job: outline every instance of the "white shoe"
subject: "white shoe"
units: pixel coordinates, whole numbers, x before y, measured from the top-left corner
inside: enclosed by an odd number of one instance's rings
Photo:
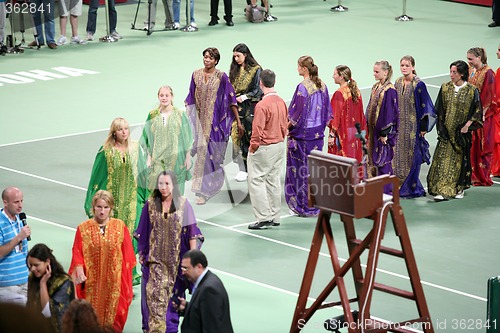
[[[78,36],[73,36],[71,40],[71,44],[87,44],[87,41],[82,39]]]
[[[235,178],[236,181],[239,182],[243,182],[247,180],[248,176],[247,172],[241,171],[239,171]]]
[[[111,33],[111,37],[113,37],[115,39],[119,40],[123,38],[117,31],[115,31]]]
[[[178,30],[180,27],[180,23],[176,22],[175,21],[172,27],[173,30]]]
[[[442,201],[447,200],[441,195],[436,195],[435,197],[434,195],[434,200],[437,201]]]
[[[298,214],[292,210],[290,208],[289,211],[289,215],[294,216],[298,216]]]
[[[197,26],[196,22],[191,22],[190,25],[192,27],[197,28]]]
[[[462,189],[461,191],[457,193],[455,197],[456,199],[460,199],[464,198],[464,192]]]
[[[88,31],[86,40],[89,41],[93,41],[94,39],[94,34],[89,32]]]
[[[142,30],[147,31],[148,31],[148,29],[149,27],[149,30],[153,30],[154,29],[154,25],[156,25],[152,23],[148,26],[148,25],[146,22]]]
[[[65,36],[61,35],[58,40],[57,43],[57,45],[63,45],[67,44],[67,38]]]

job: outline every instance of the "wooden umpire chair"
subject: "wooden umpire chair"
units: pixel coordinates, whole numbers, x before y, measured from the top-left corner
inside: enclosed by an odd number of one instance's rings
[[[400,332],[416,332],[407,328],[417,323],[425,333],[433,333],[434,331],[420,279],[402,209],[399,202],[398,177],[386,175],[376,177],[360,182],[358,163],[356,159],[346,158],[317,151],[313,151],[308,159],[309,173],[309,194],[310,204],[321,209],[318,218],[290,331],[291,333],[300,332],[308,321],[317,310],[335,306],[342,306],[344,314],[342,327],[347,328],[349,333]],[[383,292],[415,302],[419,317],[396,322],[384,321],[370,317],[370,306],[374,289]],[[375,282],[377,264],[380,252],[386,254],[404,259],[407,269],[412,291],[408,291]],[[333,277],[309,308],[306,307],[323,239],[326,239],[334,273]],[[349,254],[348,260],[341,266],[330,223],[332,213],[339,214],[344,227]],[[390,212],[395,232],[400,242],[401,250],[382,246],[381,242],[384,236],[387,218]],[[363,240],[356,237],[354,219],[373,219],[373,227]],[[356,297],[348,298],[344,277],[351,270],[355,285]],[[324,303],[334,289],[338,290],[340,301]],[[366,267],[364,273],[361,267],[360,256],[368,249]],[[384,195],[384,186],[390,184],[394,190],[392,196]],[[351,303],[357,303],[357,311],[351,311]]]

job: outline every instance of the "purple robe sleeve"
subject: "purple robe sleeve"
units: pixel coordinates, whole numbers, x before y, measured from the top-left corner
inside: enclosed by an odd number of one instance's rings
[[[427,128],[426,132],[430,132],[433,128],[436,122],[436,111],[434,105],[428,92],[426,86],[424,82],[420,81],[416,86],[414,93],[415,104],[417,116],[418,121],[422,121],[427,115]]]
[[[299,84],[296,89],[293,96],[289,106],[288,112],[288,116],[291,126],[289,129],[289,135],[293,137],[297,137],[303,127],[304,115],[305,111],[305,107],[308,94],[306,88],[301,84]]]
[[[204,239],[203,235],[197,224],[196,219],[193,209],[187,198],[184,205],[183,220],[182,246],[181,253],[181,259],[184,253],[190,249],[189,241],[193,239],[197,239],[197,248],[200,249]]]
[[[385,91],[383,99],[377,120],[374,132],[375,139],[374,140],[374,146],[372,149],[372,154],[373,164],[378,167],[381,167],[392,162],[394,154],[393,149],[396,143],[399,120],[399,113],[397,92],[394,88],[390,88]],[[378,138],[382,135],[382,131],[389,131],[387,135],[387,144],[383,144]]]
[[[144,260],[148,260],[149,250],[149,245],[150,237],[152,226],[150,222],[149,211],[149,201],[146,201],[142,210],[140,220],[137,228],[134,232],[134,236],[137,240],[137,247],[138,253]]]
[[[185,100],[185,103],[187,106],[196,104],[195,103],[195,94],[196,86],[194,78],[194,74],[193,72],[191,79],[190,88],[189,86],[189,91],[188,95]]]
[[[375,132],[376,138],[380,137],[382,132],[390,129],[387,135],[388,137],[388,144],[392,147],[394,147],[396,143],[398,127],[399,119],[399,112],[397,92],[394,88],[390,88],[385,91],[383,99],[377,120],[375,128]]]

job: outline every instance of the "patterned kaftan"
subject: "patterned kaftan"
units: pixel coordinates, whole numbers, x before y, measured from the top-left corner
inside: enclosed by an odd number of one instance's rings
[[[200,69],[193,72],[189,93],[185,100],[188,114],[194,129],[195,142],[192,151],[192,156],[197,155],[193,170],[192,190],[197,196],[209,199],[219,192],[224,182],[224,172],[222,167],[234,117],[231,107],[237,105],[234,89],[225,73],[218,70],[208,76],[207,82],[205,80],[204,69]]]
[[[385,174],[393,175],[392,162],[398,135],[399,117],[398,98],[397,93],[392,83],[388,81],[383,84],[377,82],[372,88],[370,99],[366,113],[368,127],[369,147],[368,149],[369,155],[368,178]],[[392,192],[389,184],[384,187],[384,192],[388,194]],[[383,144],[379,137],[387,136],[387,144]]]
[[[471,132],[482,125],[482,111],[477,88],[471,84],[467,83],[456,92],[453,82],[449,82],[442,85],[435,104],[438,117],[437,123],[438,141],[433,157],[432,163],[427,178],[429,194],[434,196],[441,195],[445,198],[452,198],[459,192],[469,187],[471,183],[470,148],[471,144]],[[469,120],[473,121],[468,133],[463,134],[459,131]]]
[[[328,152],[334,154],[346,157],[356,158],[361,164],[363,153],[361,140],[356,137],[357,131],[354,124],[359,123],[361,131],[366,131],[366,121],[361,94],[356,102],[353,101],[350,90],[348,86],[344,86],[339,88],[332,97],[331,102],[333,117],[329,124],[330,132],[338,141],[333,145],[328,147]]]
[[[204,239],[196,223],[196,219],[192,207],[185,197],[180,197],[176,211],[172,213],[161,213],[156,210],[154,200],[150,198],[145,204],[138,228],[134,234],[138,239],[139,254],[143,258],[141,294],[142,323],[143,329],[151,333],[169,333],[178,331],[179,315],[171,303],[171,299],[174,294],[185,299],[185,290],[192,287],[182,275],[180,264],[182,257],[190,248],[190,240],[197,239],[199,247]]]
[[[193,142],[193,136],[191,127],[186,113],[180,109],[174,108],[171,114],[166,119],[162,116],[159,109],[154,110],[149,113],[143,132],[141,140],[141,145],[151,158],[151,165],[148,171],[148,193],[151,193],[155,188],[158,175],[163,171],[172,171],[175,173],[181,194],[184,194],[185,182],[192,178],[190,172],[185,166],[186,154],[191,150]]]
[[[491,186],[493,183],[490,176],[492,165],[494,142],[494,117],[497,107],[495,99],[495,74],[489,66],[485,65],[474,72],[470,68],[470,74],[469,83],[477,87],[479,91],[482,108],[485,109],[483,127],[478,129],[472,133],[471,160],[472,174],[471,178],[473,186]]]
[[[120,220],[111,218],[106,225],[104,232],[94,220],[90,219],[80,224],[77,229],[72,250],[72,259],[69,274],[72,275],[78,265],[83,267],[87,279],[84,284],[76,285],[77,296],[90,302],[96,312],[100,325],[112,325],[116,332],[122,332],[126,321],[133,295],[132,288],[132,269],[136,264],[134,252],[128,230],[124,223]]]
[[[61,333],[62,318],[70,303],[75,297],[74,285],[72,279],[66,274],[61,274],[57,276],[53,276],[47,281],[47,285],[49,298],[50,318],[49,317],[51,332],[57,333]],[[40,279],[31,274],[28,281],[28,294],[27,307],[34,310],[34,313],[41,313],[42,311],[39,284]]]
[[[395,81],[395,88],[398,93],[399,119],[398,138],[395,148],[393,163],[394,174],[400,179],[400,196],[408,198],[419,197],[425,195],[425,191],[419,177],[421,164],[425,162],[429,164],[429,145],[425,138],[421,136],[420,132],[423,131],[427,132],[431,131],[435,123],[436,113],[433,103],[427,91],[426,85],[415,75],[413,80],[407,84],[402,76]]]
[[[324,142],[324,134],[326,126],[330,120],[332,114],[328,90],[324,82],[319,89],[309,78],[303,81],[297,87],[288,110],[288,114],[290,123],[287,145],[287,163],[285,181],[285,199],[290,209],[299,216],[313,216],[319,214],[319,209],[308,206],[308,170],[307,157],[312,150],[322,150]]]
[[[498,68],[495,75],[496,99],[496,107],[495,114],[493,117],[493,149],[492,168],[491,172],[495,177],[500,177],[500,68]]]
[[[141,153],[137,142],[131,141],[128,150],[122,157],[122,152],[115,148],[105,149],[102,146],[97,153],[91,174],[84,206],[86,214],[89,218],[93,216],[92,207],[92,201],[93,197],[98,190],[106,190],[111,193],[115,201],[114,212],[114,217],[124,222],[131,236],[137,226],[142,208],[147,196],[146,190],[145,167],[144,157]],[[140,277],[136,269],[134,267],[134,278],[137,282]],[[132,240],[135,251],[137,247],[135,240]]]
[[[247,69],[240,68],[239,74],[232,83],[236,96],[246,95],[248,99],[238,104],[238,111],[240,120],[245,131],[241,139],[238,134],[237,123],[235,120],[232,125],[231,136],[233,144],[233,159],[236,159],[241,148],[243,159],[246,165],[252,130],[252,124],[255,105],[262,97],[262,92],[259,85],[260,79],[261,67],[257,65]],[[245,172],[248,170],[240,170]]]

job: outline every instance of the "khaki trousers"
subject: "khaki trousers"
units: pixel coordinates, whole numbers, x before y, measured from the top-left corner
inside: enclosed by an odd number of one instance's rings
[[[285,151],[285,146],[283,141],[278,143],[259,147],[256,152],[248,154],[248,187],[254,213],[258,222],[269,221],[279,222],[281,206],[281,195],[283,191],[281,184],[281,172]]]

